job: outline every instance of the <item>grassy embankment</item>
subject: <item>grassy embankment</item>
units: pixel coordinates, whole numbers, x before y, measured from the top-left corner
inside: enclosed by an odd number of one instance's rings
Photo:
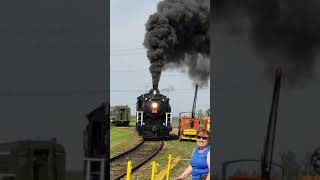
[[[120,153],[130,149],[140,142],[141,139],[137,134],[134,128],[132,127],[117,127],[111,126],[110,131],[110,157],[113,157]]]

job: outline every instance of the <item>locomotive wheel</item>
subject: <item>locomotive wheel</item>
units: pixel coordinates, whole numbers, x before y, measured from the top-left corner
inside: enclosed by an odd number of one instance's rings
[[[320,148],[316,149],[318,150],[315,150],[311,157],[311,164],[315,172],[320,175]]]

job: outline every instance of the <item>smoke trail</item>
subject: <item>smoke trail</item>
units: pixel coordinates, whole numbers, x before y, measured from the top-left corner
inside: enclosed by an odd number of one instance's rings
[[[244,0],[240,1],[224,0],[226,1],[218,0],[215,3],[216,21],[229,21],[234,17],[240,17],[249,21],[250,36],[254,43],[254,46],[258,52],[262,55],[268,71],[273,73],[276,66],[281,65],[284,69],[286,79],[290,82],[294,83],[301,79],[310,78],[314,77],[314,66],[318,52],[320,40],[320,10],[320,1],[314,0],[258,0]]]
[[[210,60],[209,56],[210,52],[210,23],[209,19],[210,13],[210,5],[209,0],[166,0],[159,2],[156,13],[152,14],[146,24],[146,33],[143,45],[147,48],[147,56],[150,62],[150,67],[149,69],[153,80],[153,84],[158,84],[162,71],[166,68],[181,68],[187,66],[190,77],[202,85],[207,84],[210,73]]]

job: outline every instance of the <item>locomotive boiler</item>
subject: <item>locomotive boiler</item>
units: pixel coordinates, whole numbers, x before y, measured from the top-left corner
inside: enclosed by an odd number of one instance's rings
[[[171,125],[172,121],[171,107],[169,103],[169,98],[164,95],[160,94],[159,90],[157,85],[153,85],[153,89],[152,89],[147,93],[143,94],[137,98],[136,111],[136,128],[140,135],[141,135],[146,139],[164,139],[169,137],[169,133],[173,130]]]

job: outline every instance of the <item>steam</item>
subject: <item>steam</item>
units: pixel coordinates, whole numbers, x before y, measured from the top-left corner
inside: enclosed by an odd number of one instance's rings
[[[316,0],[258,0],[243,0],[239,1],[233,0],[216,0],[214,3],[216,16],[215,21],[234,22],[233,19],[241,19],[246,21],[249,28],[250,37],[254,43],[253,45],[262,57],[266,65],[266,69],[269,73],[273,73],[275,68],[280,65],[284,70],[286,79],[293,84],[302,79],[309,79],[314,77],[314,67],[319,48],[320,38],[320,2]]]
[[[206,85],[210,76],[210,23],[209,19],[210,13],[210,5],[209,0],[164,0],[158,4],[156,13],[152,14],[146,24],[146,33],[143,45],[147,48],[147,56],[150,62],[150,67],[149,69],[153,80],[153,84],[158,84],[160,79],[161,73],[165,68],[180,68],[187,67],[189,75],[193,81],[195,81],[201,85]]]

